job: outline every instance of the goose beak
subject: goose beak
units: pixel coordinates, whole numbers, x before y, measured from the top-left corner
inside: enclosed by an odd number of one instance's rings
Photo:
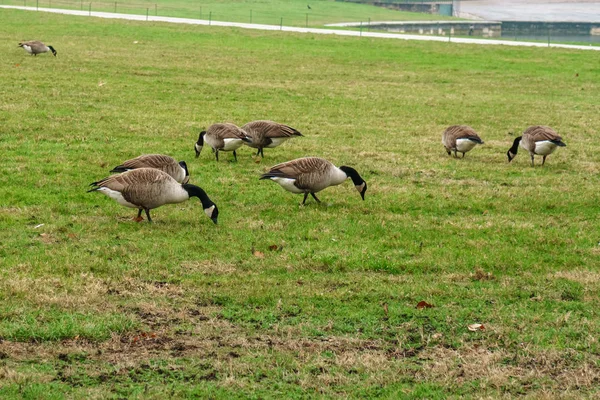
[[[218,216],[219,212],[217,206],[213,204],[211,207],[204,209],[204,211],[208,217],[212,220],[214,224],[217,224],[218,220]]]
[[[356,185],[355,187],[360,194],[363,201],[364,201],[365,197],[365,193],[367,189],[367,185],[366,182],[364,182],[360,185]]]

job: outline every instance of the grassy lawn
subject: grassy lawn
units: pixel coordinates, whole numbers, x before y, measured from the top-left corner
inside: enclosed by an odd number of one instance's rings
[[[450,398],[469,397],[590,398],[600,396],[599,241],[598,150],[600,73],[597,52],[347,38],[93,19],[1,9],[0,40],[6,44],[0,63],[1,100],[0,105],[0,398],[246,398],[319,397]],[[126,159],[154,151],[188,161],[192,183],[202,186],[221,209],[217,227],[205,216],[197,200],[155,209],[152,224],[132,222],[136,213],[97,193],[86,193],[87,186]],[[350,182],[319,194],[324,204],[299,207],[302,198],[257,177],[271,165],[310,154],[356,168],[370,185],[364,203]],[[218,163],[207,149],[195,160],[193,145],[200,130],[215,122],[243,123],[263,117],[290,124],[306,136],[265,151],[265,160],[256,163],[249,148],[240,149],[237,163],[225,152]],[[515,136],[531,124],[550,124],[568,145],[548,157],[545,167],[530,168],[528,155],[521,152],[510,165],[504,156]],[[456,123],[473,125],[486,143],[458,161],[447,156],[439,140],[444,127]],[[16,43],[37,38],[55,47],[59,55],[28,56]],[[473,332],[466,327],[480,322],[486,329]],[[435,307],[416,309],[421,300]]]
[[[303,26],[318,27],[329,23],[381,21],[397,20],[402,21],[440,20],[455,19],[450,17],[420,13],[403,12],[364,4],[348,3],[326,0],[307,1],[293,0],[217,0],[207,1],[185,0],[120,0],[116,1],[62,0],[3,0],[3,4],[86,10],[100,11],[126,13],[146,15],[147,11],[151,15],[192,18],[197,19],[211,19],[217,21],[224,21],[278,25],[282,23],[287,26]]]

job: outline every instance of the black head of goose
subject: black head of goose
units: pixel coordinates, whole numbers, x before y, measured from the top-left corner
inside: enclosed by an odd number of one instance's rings
[[[142,209],[151,223],[150,210],[166,204],[180,203],[194,197],[198,197],[203,207],[205,213],[216,225],[219,211],[215,203],[211,200],[203,189],[197,186],[189,184],[180,184],[168,174],[160,170],[149,168],[139,168],[105,178],[89,185],[95,187],[87,192],[99,191],[111,198],[122,206],[139,209],[136,220],[141,220]]]
[[[478,144],[485,144],[474,129],[466,125],[454,125],[447,128],[442,135],[442,143],[444,146],[448,155],[454,152],[454,157],[457,157],[457,153],[461,151],[463,159],[466,152],[470,151]]]
[[[256,156],[260,155],[264,157],[263,148],[273,148],[278,146],[290,138],[303,136],[299,131],[287,125],[268,120],[258,120],[247,123],[241,129],[246,133],[248,140],[244,143],[253,148],[258,149]]]
[[[141,168],[152,168],[160,170],[168,174],[180,183],[188,183],[190,177],[188,168],[185,161],[177,161],[173,158],[169,156],[160,154],[147,154],[125,161],[121,164],[113,168],[110,172],[119,173]]]
[[[295,193],[304,193],[304,198],[302,204],[304,205],[309,193],[320,204],[320,200],[314,194],[326,188],[343,183],[347,178],[351,178],[357,190],[360,194],[363,201],[367,188],[367,184],[364,180],[354,168],[346,166],[337,167],[326,159],[315,157],[307,157],[293,160],[273,166],[268,172],[261,175],[260,179],[269,179],[275,181],[286,190]]]
[[[215,154],[217,162],[219,158],[218,155],[219,151],[232,151],[234,156],[235,161],[237,161],[237,157],[236,150],[245,142],[249,141],[244,131],[234,124],[228,123],[219,123],[211,125],[206,131],[201,131],[199,137],[194,147],[196,155],[196,158],[198,158],[205,142],[210,146]]]
[[[30,54],[37,57],[37,54],[45,53],[46,52],[51,51],[56,58],[57,53],[53,46],[47,46],[43,43],[39,41],[27,41],[19,43],[19,47],[21,47]]]
[[[534,166],[534,155],[543,155],[542,167],[545,163],[546,157],[555,151],[557,147],[565,147],[566,145],[562,140],[562,139],[551,127],[538,125],[528,127],[523,133],[522,135],[514,139],[512,147],[507,152],[508,162],[511,162],[517,156],[519,145],[530,153],[531,161],[531,165]]]

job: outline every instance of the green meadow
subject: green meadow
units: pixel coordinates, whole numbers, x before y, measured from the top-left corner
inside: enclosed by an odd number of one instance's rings
[[[7,399],[194,398],[595,398],[600,396],[599,294],[600,256],[598,165],[600,118],[599,52],[339,37],[85,18],[2,9],[0,75],[0,397]],[[220,209],[218,226],[207,219],[197,199],[153,210],[153,223],[131,221],[137,213],[98,193],[86,193],[88,184],[108,175],[112,167],[143,153],[163,153],[188,162],[192,183],[202,186]],[[273,164],[305,156],[318,156],[356,168],[369,185],[363,202],[350,181],[319,193],[322,205],[287,192],[274,182],[257,180]],[[216,122],[243,124],[259,118],[287,123],[305,134],[254,159],[254,149],[240,148],[236,163],[230,153],[221,153],[219,163],[207,147],[196,160],[193,146],[201,130]],[[505,152],[526,126],[548,124],[568,143],[533,168],[524,150],[509,164]],[[473,126],[485,142],[459,160],[448,156],[441,144],[441,132],[453,123]],[[33,38],[54,46],[59,54],[31,57],[16,45]],[[416,307],[423,300],[433,307]],[[471,332],[470,324],[484,325]]]

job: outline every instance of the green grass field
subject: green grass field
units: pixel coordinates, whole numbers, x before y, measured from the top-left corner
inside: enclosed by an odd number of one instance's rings
[[[444,20],[457,18],[429,14],[402,12],[364,4],[348,3],[326,0],[309,1],[299,0],[216,0],[199,2],[195,0],[119,0],[115,1],[105,0],[94,1],[72,0],[2,0],[2,4],[27,6],[99,11],[163,16],[238,22],[277,25],[319,27],[330,23],[353,22],[383,21],[397,20],[401,21]]]
[[[1,20],[0,185],[0,398],[17,398],[387,398],[593,398],[600,395],[599,298],[598,150],[600,73],[598,52],[347,38],[93,19],[0,9]],[[212,225],[197,200],[153,210],[154,224],[132,222],[136,213],[97,193],[86,193],[87,185],[126,159],[155,151],[188,161],[192,182],[203,187],[220,208],[219,225]],[[310,154],[355,167],[370,185],[364,203],[350,182],[319,193],[324,204],[299,207],[302,198],[257,177],[271,165]],[[207,149],[195,160],[193,146],[200,130],[215,122],[245,123],[262,117],[287,123],[306,135],[266,152],[264,161],[256,163],[251,148],[240,148],[237,163],[225,152],[218,163]],[[504,155],[515,137],[532,123],[554,126],[567,144],[533,169],[522,151],[510,165]],[[439,140],[444,127],[456,123],[472,125],[487,143],[457,160],[447,156]],[[35,38],[55,46],[59,55],[28,56],[16,43]],[[486,328],[472,333],[467,326],[479,322]],[[435,307],[417,310],[420,300]]]

